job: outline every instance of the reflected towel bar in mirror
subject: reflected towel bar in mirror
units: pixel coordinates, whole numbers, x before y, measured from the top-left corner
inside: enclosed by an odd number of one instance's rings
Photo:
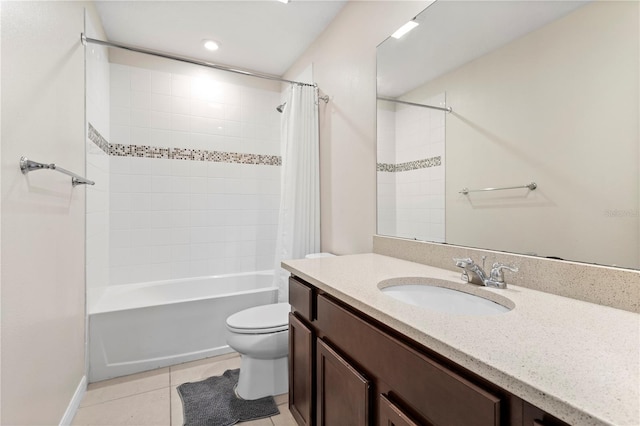
[[[471,190],[467,188],[463,188],[459,193],[466,195],[470,193],[471,192],[475,192],[494,191],[501,190],[520,189],[527,188],[532,191],[536,189],[537,188],[537,184],[535,182],[531,182],[530,184],[518,186],[507,187],[493,188],[489,188],[475,189]]]
[[[95,185],[95,182],[87,179],[54,164],[48,164],[40,163],[30,160],[23,156],[20,160],[20,169],[24,175],[32,171],[48,169],[57,171],[72,177],[72,186],[76,187],[75,186],[83,184],[90,185]]]

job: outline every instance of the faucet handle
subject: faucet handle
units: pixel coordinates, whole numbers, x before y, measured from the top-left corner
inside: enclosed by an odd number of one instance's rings
[[[474,265],[474,261],[470,258],[453,258],[454,262],[457,267],[465,268],[469,266]]]
[[[491,270],[490,275],[491,280],[496,282],[503,283],[504,281],[504,276],[503,271],[504,269],[508,270],[512,272],[518,272],[518,268],[510,266],[496,262],[492,266]]]

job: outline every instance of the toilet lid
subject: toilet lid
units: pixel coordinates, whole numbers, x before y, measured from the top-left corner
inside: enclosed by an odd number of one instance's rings
[[[291,309],[289,303],[279,303],[253,307],[236,313],[228,317],[226,322],[229,330],[239,333],[252,334],[260,334],[288,330],[288,315]]]

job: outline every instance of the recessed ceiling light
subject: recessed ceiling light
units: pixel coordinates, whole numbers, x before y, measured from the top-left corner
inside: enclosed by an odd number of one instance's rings
[[[289,0],[278,0],[279,2],[284,3],[285,3],[285,4],[289,2]]]
[[[220,45],[216,42],[212,40],[203,40],[203,45],[205,48],[206,49],[212,51],[218,50],[219,46]]]
[[[396,39],[400,38],[413,29],[419,25],[419,23],[414,20],[411,20],[405,24],[397,30],[390,36]]]

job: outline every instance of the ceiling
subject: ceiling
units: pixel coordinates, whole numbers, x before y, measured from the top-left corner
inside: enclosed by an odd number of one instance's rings
[[[236,0],[232,1],[97,1],[96,3],[108,40],[138,47],[151,49],[225,65],[278,76],[283,75],[295,61],[322,32],[347,2],[344,0],[292,0],[287,4],[274,0],[259,0],[253,1]],[[219,50],[213,52],[203,49],[202,39],[212,39],[220,44]]]

